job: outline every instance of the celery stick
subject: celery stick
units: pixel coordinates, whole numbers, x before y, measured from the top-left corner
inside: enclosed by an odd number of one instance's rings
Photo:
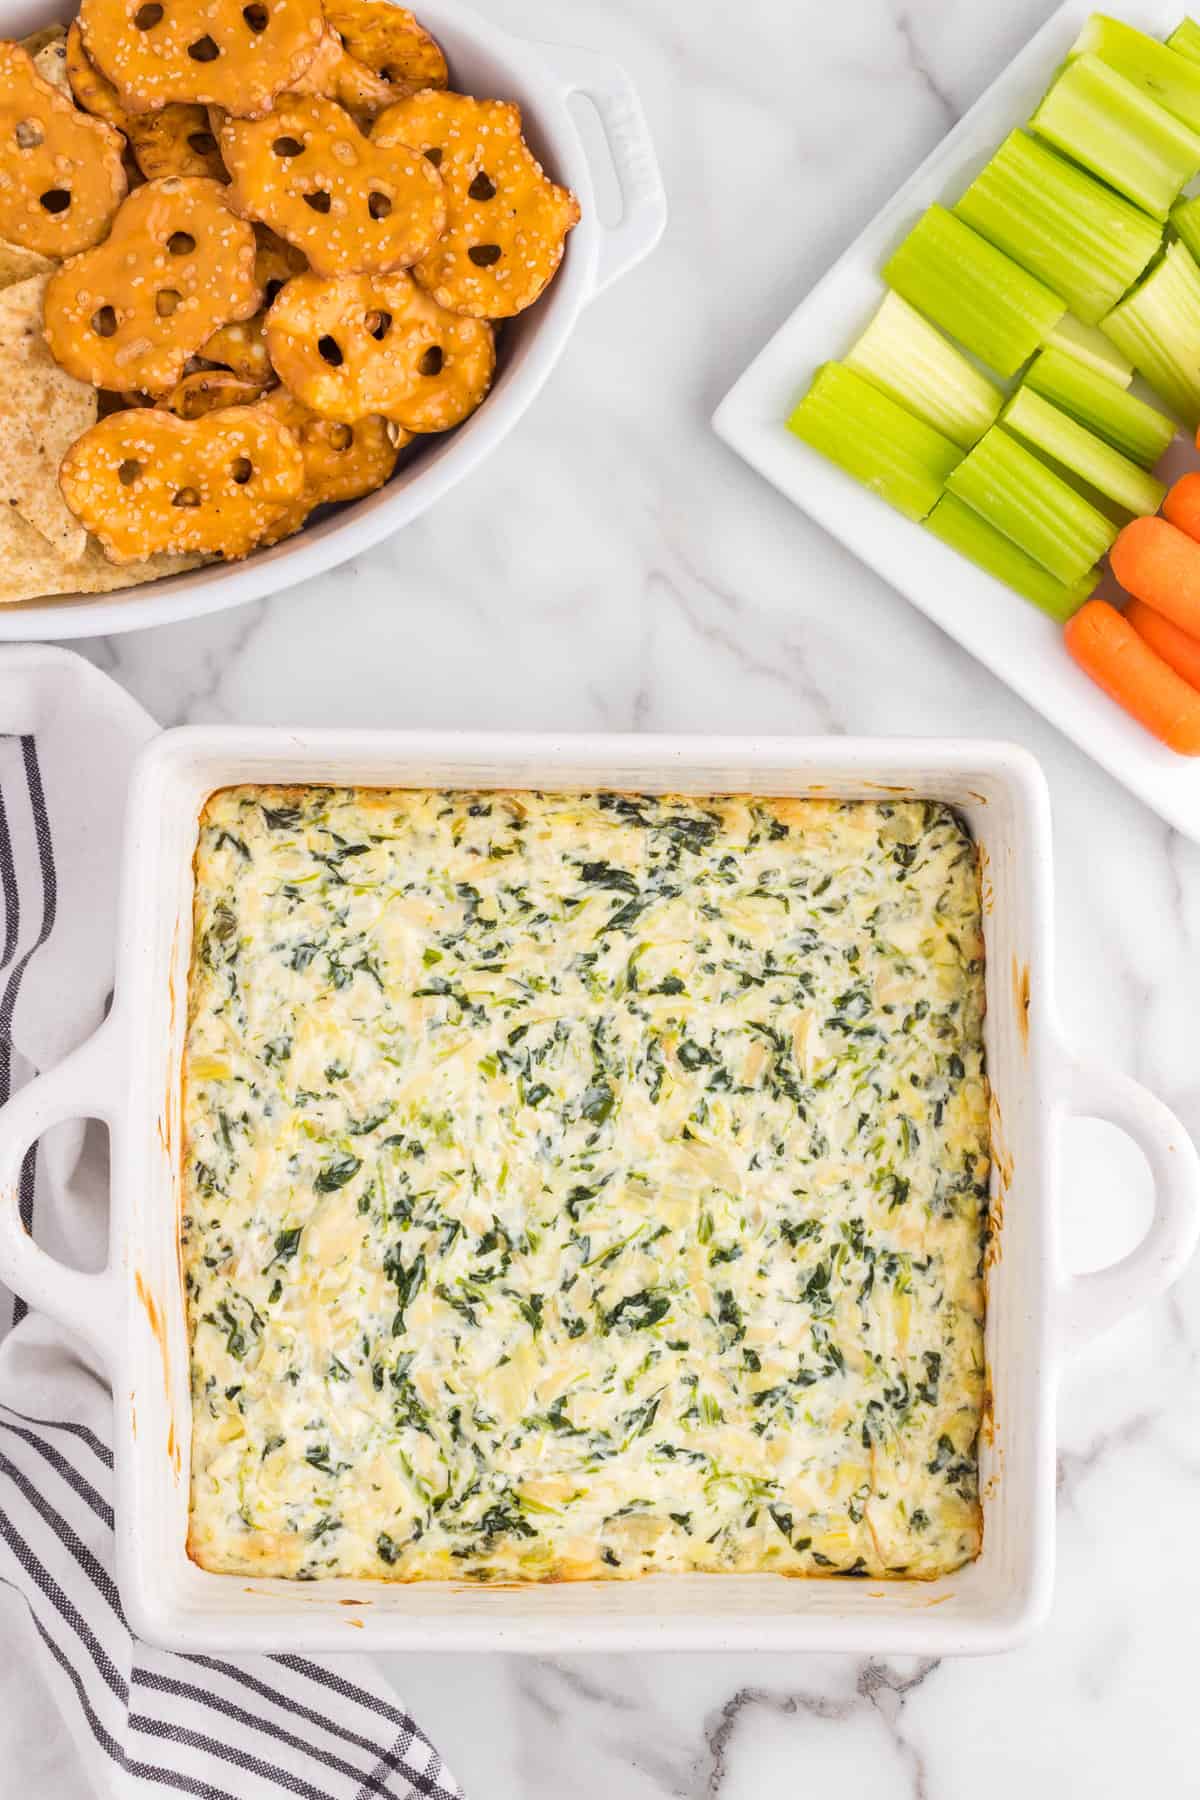
[[[1170,225],[1195,259],[1200,261],[1200,196],[1180,201],[1172,208],[1170,216]]]
[[[1193,430],[1200,422],[1200,270],[1183,243],[1172,242],[1144,280],[1101,323],[1101,327],[1161,398]]]
[[[1195,132],[1200,132],[1200,68],[1175,48],[1151,37],[1135,27],[1103,14],[1093,14],[1083,27],[1068,57],[1091,54],[1139,88],[1161,107]]]
[[[1047,399],[1145,469],[1151,469],[1160,459],[1177,431],[1175,421],[1073,358],[1049,346],[1035,360],[1026,375],[1025,386]]]
[[[1001,418],[1005,427],[1030,447],[1043,452],[1132,515],[1155,514],[1166,494],[1166,486],[1028,386],[1022,386],[1009,402]]]
[[[1068,63],[1041,103],[1029,125],[1033,131],[1105,181],[1155,218],[1164,219],[1185,183],[1200,170],[1200,137],[1154,102],[1142,90],[1092,55],[1084,55]]]
[[[963,455],[961,449],[926,422],[916,418],[850,368],[830,362],[819,370],[813,383],[788,420],[789,430],[912,520],[920,520],[930,511],[943,489],[947,475]]]
[[[1068,313],[1048,337],[1045,346],[1061,351],[1120,388],[1129,388],[1134,374],[1133,364],[1121,355],[1114,344],[1097,327],[1084,325]]]
[[[1060,581],[952,493],[946,493],[924,522],[924,529],[1063,624],[1093,592],[1100,578],[1100,570],[1093,568],[1077,582],[1069,584]]]
[[[1169,48],[1194,61],[1200,62],[1200,26],[1189,17],[1184,19],[1166,41]]]
[[[1109,520],[1117,531],[1131,521],[1129,512],[1091,486],[1065,465],[1056,461],[1041,450],[1034,450],[1037,459],[1063,480],[1091,506]]]
[[[1068,585],[1080,581],[1103,556],[1117,536],[1119,528],[1001,426],[994,426],[947,478],[947,488],[1049,572]]]
[[[1027,133],[1014,131],[953,208],[960,218],[1059,294],[1083,322],[1095,323],[1125,294],[1161,246],[1162,232],[1144,213]]]
[[[884,280],[917,310],[1001,375],[1012,376],[1043,343],[1066,311],[1063,300],[945,208],[934,205],[923,216],[884,266]]]
[[[896,293],[889,293],[861,337],[845,358],[845,363],[910,411],[966,450],[994,423],[1004,401],[1004,393]]]

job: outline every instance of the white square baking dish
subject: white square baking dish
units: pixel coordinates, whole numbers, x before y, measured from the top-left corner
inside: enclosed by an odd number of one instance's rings
[[[1085,1067],[1062,1045],[1052,1001],[1051,852],[1047,791],[1035,762],[1015,746],[966,742],[322,732],[196,728],[167,732],[147,748],[136,770],[128,809],[115,1006],[101,1030],[67,1061],[20,1092],[0,1115],[0,1278],[83,1336],[108,1364],[114,1390],[118,1580],[132,1627],[150,1641],[184,1651],[760,1649],[939,1654],[1002,1649],[1028,1634],[1049,1605],[1053,1565],[1055,1384],[1059,1361],[1072,1345],[1162,1289],[1182,1268],[1200,1228],[1200,1163],[1183,1129],[1164,1107],[1125,1077]],[[750,793],[872,799],[901,793],[947,801],[964,815],[981,849],[988,972],[987,1052],[993,1089],[994,1211],[999,1226],[989,1278],[987,1350],[994,1406],[982,1449],[985,1544],[979,1561],[935,1583],[699,1575],[529,1587],[252,1580],[200,1571],[185,1555],[189,1474],[188,1351],[178,1249],[180,1073],[191,935],[193,860],[200,806],[215,788],[246,782]],[[1067,1281],[1057,1270],[1056,1160],[1060,1121],[1070,1112],[1108,1117],[1139,1142],[1155,1175],[1156,1213],[1145,1239],[1122,1263]],[[111,1254],[103,1274],[81,1274],[53,1262],[21,1229],[15,1198],[24,1149],[50,1124],[77,1115],[105,1119],[112,1141]]]

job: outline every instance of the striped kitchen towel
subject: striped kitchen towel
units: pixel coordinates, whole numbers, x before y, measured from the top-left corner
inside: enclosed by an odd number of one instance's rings
[[[13,1297],[0,1294],[0,1764],[0,1792],[70,1800],[169,1791],[210,1800],[372,1800],[461,1800],[461,1788],[367,1657],[259,1656],[229,1660],[156,1651],[130,1636],[113,1576],[111,1400],[85,1349]],[[144,712],[93,666],[62,650],[23,646],[0,651],[0,1105],[30,1076],[59,1060],[101,1022],[111,986],[118,855],[126,784],[133,758],[157,728]],[[75,1122],[54,1128],[25,1160],[18,1201],[25,1223],[51,1253],[87,1268],[103,1264],[106,1238],[106,1145],[99,1128]]]

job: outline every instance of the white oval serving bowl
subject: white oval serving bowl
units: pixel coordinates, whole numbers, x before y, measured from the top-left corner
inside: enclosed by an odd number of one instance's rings
[[[417,6],[418,16],[446,50],[454,83],[464,91],[515,101],[522,109],[527,138],[553,178],[575,190],[583,210],[556,276],[541,301],[502,328],[496,384],[485,402],[463,426],[443,437],[430,437],[406,454],[391,482],[373,494],[340,508],[287,541],[238,563],[219,564],[113,595],[33,600],[0,608],[0,640],[67,639],[133,630],[218,612],[282,590],[362,553],[423,514],[501,444],[551,375],[587,302],[655,248],[667,221],[666,199],[644,113],[633,85],[621,67],[603,54],[517,39],[456,0],[430,0]],[[595,106],[620,189],[623,212],[615,225],[602,222],[590,157],[569,103],[579,94]],[[0,36],[22,36],[65,15],[55,0],[0,0]]]
[[[1022,1639],[1046,1613],[1052,1586],[1055,1512],[1055,1392],[1061,1361],[1075,1346],[1164,1289],[1188,1260],[1200,1225],[1200,1162],[1183,1128],[1151,1094],[1121,1075],[1083,1064],[1063,1042],[1052,997],[1052,868],[1048,796],[1038,765],[1017,746],[963,741],[444,734],[203,728],[167,731],[144,750],[134,773],[127,813],[114,1007],[101,1029],[66,1061],[20,1091],[0,1113],[0,1277],[26,1300],[84,1337],[108,1368],[113,1386],[118,1581],[130,1625],[148,1641],[188,1652],[401,1650],[608,1651],[627,1649],[749,1649],[941,1654],[1003,1649]],[[191,1427],[187,1330],[178,1245],[181,1064],[192,931],[193,863],[200,807],[218,787],[260,782],[790,795],[878,799],[902,793],[946,801],[963,813],[981,850],[987,970],[986,1052],[993,1093],[993,1222],[985,1344],[994,1410],[980,1441],[985,1544],[978,1561],[934,1582],[697,1575],[525,1586],[248,1579],[202,1571],[186,1555]],[[1117,1265],[1070,1279],[1058,1267],[1058,1167],[1063,1119],[1075,1113],[1112,1120],[1143,1148],[1155,1182],[1155,1215],[1141,1244]],[[68,1269],[39,1249],[21,1226],[16,1199],[25,1148],[55,1122],[86,1115],[110,1126],[112,1182],[109,1266],[95,1275]]]

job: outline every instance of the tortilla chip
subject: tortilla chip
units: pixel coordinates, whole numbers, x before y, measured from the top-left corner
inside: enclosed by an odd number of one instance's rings
[[[108,562],[95,539],[88,539],[83,557],[68,565],[46,540],[11,507],[0,508],[0,604],[72,594],[99,594],[117,591],[194,568],[206,559],[196,556],[157,555],[148,560],[119,566]]]
[[[36,252],[0,239],[0,290],[41,273],[49,273],[56,265],[52,260]]]
[[[59,488],[58,471],[68,448],[97,420],[97,391],[58,368],[45,343],[43,333],[43,304],[48,275],[42,274],[0,290],[0,500],[7,501],[53,545],[63,560],[70,562],[84,555],[87,534],[67,507]]]
[[[33,57],[36,68],[46,81],[69,96],[74,104],[74,98],[67,74],[65,33],[45,44]]]
[[[28,424],[18,419],[6,418],[0,433],[0,500],[17,510],[56,549],[63,560],[70,562],[82,557],[86,544],[86,533],[67,508],[58,489],[56,467],[42,452]]]
[[[60,22],[40,29],[18,41],[31,57],[36,58],[40,51],[57,41],[65,42],[66,28]]]

